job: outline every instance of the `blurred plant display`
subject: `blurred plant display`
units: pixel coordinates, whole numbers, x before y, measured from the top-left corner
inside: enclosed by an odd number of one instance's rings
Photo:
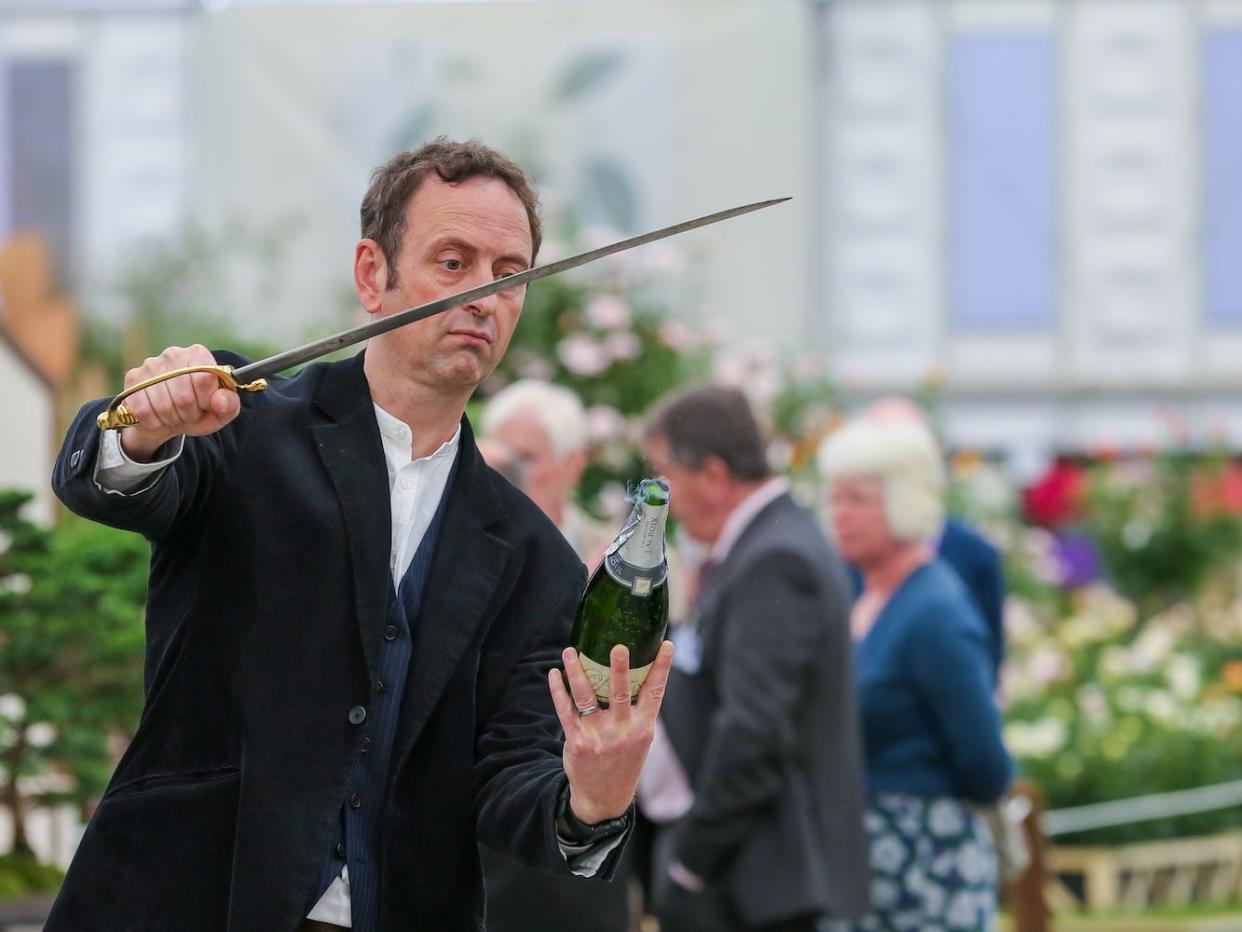
[[[954,495],[1004,551],[1010,592],[1005,617],[1008,651],[1001,692],[1008,745],[1024,773],[1042,785],[1049,808],[1073,806],[1242,779],[1242,601],[1239,597],[1237,467],[1216,452],[1198,455],[1167,452],[1134,457],[1059,460],[1025,489],[1017,489],[998,466],[958,457]],[[1096,830],[1064,838],[1065,842],[1102,844],[1207,833],[1242,824],[1242,811],[1234,809]]]
[[[116,745],[129,737],[137,724],[143,696],[144,612],[149,551],[143,538],[77,519],[66,519],[50,530],[22,518],[21,510],[31,496],[24,491],[0,491],[0,804],[8,809],[14,824],[13,854],[28,857],[33,856],[25,829],[25,815],[34,804],[85,803],[101,793],[114,766]]]

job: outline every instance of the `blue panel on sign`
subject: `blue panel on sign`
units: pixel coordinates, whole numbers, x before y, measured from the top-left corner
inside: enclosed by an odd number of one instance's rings
[[[988,33],[959,36],[951,42],[948,112],[950,309],[952,323],[972,329],[1036,330],[1049,328],[1054,322],[1057,292],[1055,107],[1056,87],[1056,50],[1051,36],[1034,33]]]
[[[1202,85],[1203,295],[1206,317],[1216,323],[1242,324],[1242,28],[1216,30],[1206,35],[1202,44]]]

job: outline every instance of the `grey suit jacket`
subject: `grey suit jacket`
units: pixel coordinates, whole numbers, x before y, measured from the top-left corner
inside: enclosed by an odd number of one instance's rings
[[[785,493],[757,514],[700,594],[692,620],[702,637],[700,662],[675,668],[662,710],[664,724],[695,791],[695,804],[676,828],[675,857],[727,895],[746,924],[756,926],[810,913],[849,918],[866,912],[868,901],[868,856],[863,827],[864,781],[859,721],[851,672],[847,580],[841,563],[814,519]]]

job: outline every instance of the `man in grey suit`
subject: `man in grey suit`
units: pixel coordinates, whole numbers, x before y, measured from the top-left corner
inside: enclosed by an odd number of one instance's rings
[[[860,737],[850,662],[848,583],[842,565],[815,520],[791,498],[786,481],[770,474],[760,430],[745,396],[731,388],[705,387],[678,394],[662,403],[648,420],[643,449],[652,467],[670,481],[672,511],[688,533],[708,548],[690,618],[679,629],[674,665],[657,733],[640,786],[640,805],[662,825],[655,853],[654,898],[662,929],[668,932],[812,932],[819,917],[856,917],[868,908],[868,857],[862,822],[864,795]]]

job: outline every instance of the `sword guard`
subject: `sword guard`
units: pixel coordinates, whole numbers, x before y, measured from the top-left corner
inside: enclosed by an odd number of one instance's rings
[[[203,365],[180,368],[154,376],[130,387],[113,398],[105,411],[98,416],[97,423],[101,430],[105,430],[136,426],[139,422],[123,401],[130,396],[162,382],[184,375],[201,372],[212,374],[217,378],[223,388],[235,391],[257,392],[267,389],[267,380],[259,379],[249,383],[241,384],[233,377],[233,367],[228,365]]]

